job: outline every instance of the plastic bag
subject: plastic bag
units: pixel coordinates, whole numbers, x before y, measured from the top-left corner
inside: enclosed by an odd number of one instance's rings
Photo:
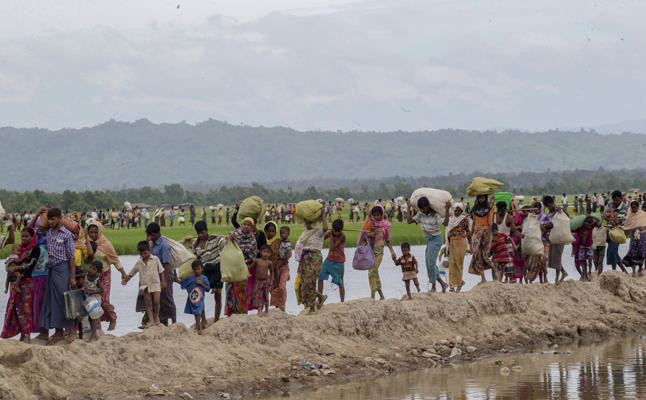
[[[512,196],[510,192],[496,192],[495,195],[495,203],[497,203],[501,201],[505,202],[506,206],[507,209],[511,209],[511,205],[510,204]]]
[[[84,291],[81,289],[77,289],[75,290],[70,290],[63,293],[64,299],[64,314],[66,319],[76,319],[87,314],[84,305]]]
[[[524,236],[521,243],[522,254],[528,256],[536,256],[544,254],[544,247],[542,242],[541,231],[539,221],[537,216],[533,214],[529,214],[522,223],[522,232]]]
[[[250,196],[242,201],[240,205],[239,210],[237,216],[237,221],[241,223],[243,219],[249,217],[253,218],[256,223],[260,222],[264,213],[265,209],[263,201],[260,197],[256,196]]]
[[[573,232],[579,229],[584,226],[584,221],[586,217],[586,215],[580,215],[575,217],[570,220],[570,230]],[[596,219],[597,219],[598,225],[600,225],[602,221],[600,215],[598,214],[592,214],[591,216]]]
[[[626,236],[624,230],[620,227],[615,227],[609,231],[609,236],[611,241],[618,244],[622,244],[626,243]]]
[[[165,237],[170,246],[170,266],[176,269],[180,267],[187,262],[191,262],[196,259],[196,256],[192,253],[181,243],[172,239]]]
[[[376,267],[376,258],[374,253],[372,249],[369,245],[358,245],[355,250],[354,256],[352,264],[353,268],[357,270],[368,270]]]
[[[466,192],[467,196],[490,195],[495,193],[504,184],[496,180],[482,177],[474,177]]]
[[[229,240],[224,247],[221,252],[220,264],[221,268],[221,280],[224,282],[238,282],[243,281],[250,276],[248,270],[243,253],[235,242],[231,240]]]
[[[568,244],[573,242],[574,238],[571,232],[570,227],[570,220],[567,215],[563,211],[559,211],[551,220],[553,227],[550,233],[550,242],[553,244]]]
[[[410,200],[412,207],[416,210],[418,210],[417,201],[422,197],[426,197],[429,201],[432,209],[436,212],[441,216],[444,217],[446,213],[445,207],[446,203],[452,201],[452,195],[448,192],[443,190],[431,188],[419,188],[411,194]]]
[[[296,211],[295,215],[297,223],[302,223],[306,220],[312,222],[317,222],[321,221],[321,215],[322,205],[315,200],[305,200],[307,201],[302,201],[296,204]]]

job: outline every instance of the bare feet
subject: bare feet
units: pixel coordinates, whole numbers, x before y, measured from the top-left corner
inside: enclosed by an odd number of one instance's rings
[[[559,282],[563,282],[568,275],[568,273],[564,271],[562,271],[562,276],[559,281]]]
[[[318,309],[321,309],[323,306],[328,297],[327,295],[323,295],[319,300],[318,305],[317,304]]]
[[[446,293],[446,290],[448,286],[446,283],[441,283],[442,288],[442,292],[445,293]]]
[[[107,331],[111,331],[115,329],[116,327],[116,320],[111,320],[113,321],[110,321]]]
[[[48,340],[49,342],[49,338],[48,334],[44,333],[40,333],[35,339],[35,340],[39,340],[47,342]]]

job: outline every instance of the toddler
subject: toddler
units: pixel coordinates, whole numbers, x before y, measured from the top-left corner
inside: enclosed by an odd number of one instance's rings
[[[414,256],[410,254],[410,243],[404,242],[401,246],[402,256],[395,260],[395,265],[398,265],[402,267],[403,278],[402,279],[405,283],[406,290],[408,299],[411,300],[412,298],[410,290],[410,281],[412,280],[416,288],[418,293],[420,292],[420,287],[417,276],[418,272],[418,265],[417,261]]]
[[[202,315],[204,307],[204,299],[205,295],[210,289],[210,285],[208,279],[202,274],[203,270],[203,263],[199,260],[195,260],[192,264],[193,275],[187,277],[181,281],[181,288],[186,289],[188,296],[184,311],[185,313],[194,315],[195,319],[195,328],[198,334],[202,336],[202,328],[205,321],[202,320]]]
[[[5,292],[7,294],[10,282],[16,282],[16,284],[19,284],[23,274],[18,271],[12,272],[14,273],[9,273],[9,268],[20,265],[20,254],[22,249],[20,243],[12,244],[11,250],[11,254],[6,258],[5,263],[7,274],[5,285]]]
[[[137,248],[140,254],[140,258],[133,267],[122,283],[125,285],[135,274],[139,273],[139,291],[144,294],[146,305],[147,322],[142,326],[145,328],[151,327],[151,320],[153,325],[158,325],[160,322],[159,316],[161,291],[166,288],[164,269],[158,258],[150,253],[150,247],[148,241],[139,241]]]
[[[90,297],[96,299],[101,304],[102,300],[100,295],[104,292],[104,288],[100,281],[100,277],[103,270],[103,263],[99,260],[93,260],[90,264],[87,273],[84,278],[83,285],[84,292]],[[95,341],[98,339],[97,334],[97,320],[90,318],[91,335],[89,341]]]

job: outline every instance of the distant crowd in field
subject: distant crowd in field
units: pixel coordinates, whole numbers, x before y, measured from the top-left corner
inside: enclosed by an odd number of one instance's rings
[[[271,306],[285,311],[287,296],[286,283],[290,278],[289,259],[299,262],[295,282],[296,300],[312,315],[324,306],[327,298],[323,291],[326,280],[339,287],[341,302],[345,297],[344,275],[346,259],[346,221],[362,222],[351,267],[366,271],[372,299],[384,298],[379,270],[386,248],[394,265],[400,266],[407,299],[411,299],[411,284],[419,293],[419,264],[408,243],[402,243],[398,253],[391,244],[391,222],[417,223],[427,243],[423,263],[432,292],[438,283],[443,291],[460,292],[464,286],[463,269],[486,281],[485,271],[491,271],[492,280],[516,283],[548,282],[548,268],[555,269],[557,284],[568,276],[561,258],[568,243],[580,281],[588,281],[604,271],[604,264],[641,276],[646,252],[646,204],[643,194],[627,195],[621,192],[576,196],[573,204],[566,195],[526,198],[497,193],[475,195],[472,206],[463,199],[453,200],[448,192],[423,188],[409,197],[370,202],[309,200],[304,202],[266,205],[255,195],[229,208],[223,206],[178,208],[105,210],[63,212],[55,206],[1,217],[8,234],[0,237],[0,249],[11,245],[11,255],[5,260],[7,276],[4,290],[9,292],[1,338],[18,336],[27,343],[34,332],[38,339],[52,343],[84,336],[95,341],[102,322],[108,323],[108,331],[115,328],[118,314],[110,301],[111,267],[117,268],[124,286],[138,274],[137,312],[143,313],[141,328],[175,322],[177,314],[172,290],[176,283],[188,293],[184,312],[195,316],[198,334],[207,324],[204,300],[208,292],[215,297],[214,322],[222,315],[245,314],[253,310],[265,315]],[[120,228],[146,227],[137,247],[140,257],[127,273],[109,240],[103,234],[104,227]],[[161,227],[186,224],[187,217],[196,235],[182,244],[162,235]],[[233,229],[225,236],[209,233],[207,221],[210,212],[211,224],[233,224]],[[304,228],[294,247],[290,240],[291,224],[302,223]],[[448,266],[448,282],[442,278],[437,264]],[[619,244],[630,241],[626,255],[619,257]],[[322,253],[325,240],[330,246],[325,258]],[[463,265],[467,254],[472,256],[468,265]]]

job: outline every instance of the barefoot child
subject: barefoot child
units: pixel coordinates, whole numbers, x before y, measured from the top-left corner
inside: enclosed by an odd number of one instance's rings
[[[20,264],[20,254],[22,249],[20,243],[12,244],[11,253],[5,261],[5,265],[7,273],[5,284],[5,292],[7,294],[10,282],[15,282],[19,285],[22,275],[18,270],[12,273],[9,273],[9,268],[16,266]]]
[[[341,219],[337,219],[332,224],[332,231],[325,234],[325,239],[329,239],[329,250],[328,255],[323,265],[318,277],[318,292],[320,297],[323,297],[323,293],[324,281],[332,277],[332,283],[339,287],[340,300],[344,303],[345,293],[344,284],[343,280],[344,276],[344,268],[345,256],[344,249],[346,238],[343,232],[344,223]]]
[[[404,242],[401,246],[402,256],[395,260],[395,265],[398,265],[402,267],[403,278],[401,279],[404,281],[408,299],[411,300],[412,298],[410,290],[410,281],[412,280],[419,294],[420,288],[417,276],[418,272],[418,265],[417,261],[414,256],[410,255],[410,243]]]
[[[592,258],[593,254],[592,249],[593,240],[592,235],[592,231],[597,224],[597,220],[591,216],[587,216],[584,221],[584,226],[576,230],[575,235],[575,241],[573,244],[573,251],[575,259],[575,265],[578,271],[581,275],[581,281],[590,281],[591,279],[588,272],[592,270]]]
[[[147,321],[143,326],[145,328],[159,324],[160,301],[161,291],[165,289],[166,285],[164,269],[158,257],[150,254],[150,247],[147,241],[139,241],[137,248],[140,254],[140,258],[133,267],[122,283],[124,286],[135,275],[139,272],[139,290],[145,297]]]
[[[203,316],[205,293],[209,293],[210,287],[209,281],[206,276],[202,275],[203,269],[202,261],[196,259],[193,261],[192,266],[193,275],[183,279],[180,284],[182,289],[186,290],[188,295],[184,311],[185,313],[194,315],[195,321],[195,328],[200,336],[201,335],[204,321],[202,320]]]
[[[93,260],[89,266],[88,271],[83,280],[83,287],[85,294],[97,300],[100,305],[102,300],[101,295],[104,291],[104,288],[100,280],[103,269],[103,263],[99,260]],[[97,334],[97,320],[90,318],[91,335],[89,341],[95,341],[98,339]]]
[[[290,229],[287,225],[280,228],[280,244],[278,250],[278,259],[274,268],[275,273],[272,279],[273,284],[271,292],[271,296],[270,305],[275,306],[285,312],[286,300],[287,296],[286,283],[290,278],[289,263],[292,253],[291,243],[289,239]]]
[[[604,260],[606,249],[606,242],[607,228],[602,226],[597,226],[592,230],[593,244],[593,262],[599,276],[603,271]],[[616,266],[613,266],[613,270],[614,270]]]
[[[256,267],[256,277],[252,294],[252,300],[260,315],[264,307],[266,315],[269,311],[269,293],[271,285],[270,274],[272,267],[272,263],[269,259],[272,253],[271,248],[266,244],[262,245],[260,250],[261,258],[256,258],[249,267],[252,268]]]

